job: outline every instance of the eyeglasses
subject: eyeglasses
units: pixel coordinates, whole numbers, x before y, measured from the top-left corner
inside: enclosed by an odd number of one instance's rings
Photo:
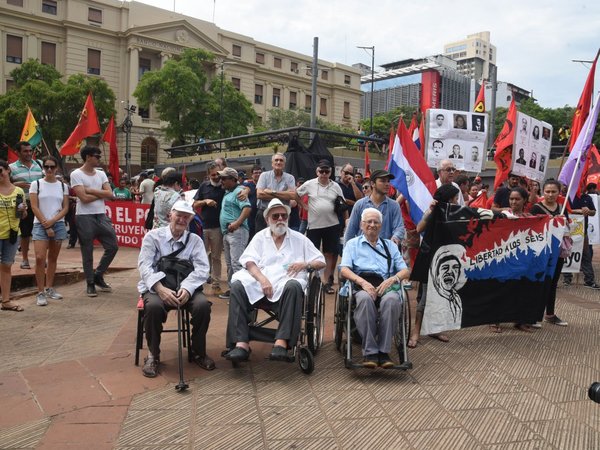
[[[367,221],[361,221],[364,223],[370,225],[381,225],[381,222],[376,220],[369,220]]]
[[[43,165],[43,168],[47,170],[52,170],[56,169],[57,166],[55,165]]]
[[[371,186],[363,186],[362,190],[365,191],[369,190],[370,188],[371,190]]]
[[[320,169],[317,171],[321,174],[326,174],[330,173],[330,170],[328,169]]]
[[[444,169],[443,170],[443,171],[448,172],[454,172],[458,169],[454,168],[446,168]]]
[[[352,176],[354,175],[353,172],[344,171],[342,172],[346,175],[350,175]]]
[[[4,171],[4,169],[2,168],[0,168],[0,173],[1,175]]]
[[[272,215],[271,213],[271,218],[275,220],[287,220],[288,218],[288,214],[286,213],[273,213]]]

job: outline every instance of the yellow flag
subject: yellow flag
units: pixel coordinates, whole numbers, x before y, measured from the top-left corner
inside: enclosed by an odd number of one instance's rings
[[[24,127],[23,128],[20,141],[26,141],[33,147],[37,146],[42,140],[42,135],[40,131],[39,127],[29,107]]]

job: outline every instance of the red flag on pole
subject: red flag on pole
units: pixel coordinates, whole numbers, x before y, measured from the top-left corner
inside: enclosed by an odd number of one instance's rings
[[[10,165],[11,164],[17,161],[19,158],[17,153],[12,147],[8,146],[7,147],[7,161]]]
[[[416,117],[416,113],[417,112],[413,113],[412,119],[409,126],[408,131],[409,136],[412,138],[413,136],[414,131],[417,129],[418,125]]]
[[[393,124],[391,124],[390,134],[388,148],[388,152],[386,164],[385,166],[385,170],[388,170],[391,156],[392,154],[395,137],[395,132]]]
[[[574,114],[571,127],[571,134],[569,144],[569,152],[571,151],[589,114],[591,105],[591,100],[594,89],[594,81],[596,65],[600,51],[599,50],[590,69],[586,82]]]
[[[106,141],[109,145],[109,171],[113,177],[113,181],[116,186],[119,186],[120,177],[119,164],[117,144],[117,139],[115,126],[114,121],[114,116],[111,116],[109,123],[106,129],[102,139],[105,143]]]
[[[513,94],[512,99],[503,128],[497,137],[494,144],[495,148],[494,160],[497,166],[494,184],[494,191],[508,178],[512,161],[512,152],[514,137],[514,126],[516,118],[517,109]]]
[[[475,112],[482,113],[486,111],[485,104],[485,80],[483,80],[482,83],[481,87],[474,105],[473,111]]]
[[[364,176],[366,177],[370,177],[371,174],[370,169],[369,147],[369,141],[366,142],[365,151],[365,170],[364,168],[365,173]]]
[[[590,166],[587,174],[587,178],[586,183],[593,183],[600,184],[600,154],[598,150],[595,145],[592,145],[588,153],[590,158]]]
[[[97,116],[92,97],[90,92],[88,95],[77,125],[67,140],[60,149],[60,154],[64,156],[73,155],[79,152],[83,139],[90,136],[101,132]]]

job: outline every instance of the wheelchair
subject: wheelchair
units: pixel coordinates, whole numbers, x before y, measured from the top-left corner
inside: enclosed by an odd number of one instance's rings
[[[298,341],[292,348],[292,355],[288,357],[287,362],[293,363],[297,357],[300,369],[306,374],[311,374],[314,370],[314,358],[323,343],[325,320],[325,292],[318,271],[309,270],[309,278],[304,293],[302,309],[300,330]],[[266,342],[271,343],[275,341],[276,329],[267,326],[278,319],[276,313],[271,310],[271,302],[264,298],[254,305],[254,309],[251,315],[250,330],[250,341]],[[259,310],[264,312],[267,317],[258,321],[258,314]],[[241,363],[236,361],[232,361],[233,368],[238,368]],[[224,358],[230,349],[226,349],[221,354]]]
[[[360,344],[362,340],[354,321],[353,315],[356,304],[354,297],[352,282],[345,281],[345,286],[336,293],[335,307],[334,312],[334,340],[336,348],[344,357],[344,364],[346,368],[351,369],[363,368],[362,364],[353,360],[353,343]],[[408,297],[403,286],[399,291],[400,296],[403,304],[400,318],[393,340],[393,346],[397,350],[398,361],[395,365],[387,370],[393,369],[406,371],[413,368],[413,364],[409,361],[407,343],[410,336],[410,325],[411,321]]]

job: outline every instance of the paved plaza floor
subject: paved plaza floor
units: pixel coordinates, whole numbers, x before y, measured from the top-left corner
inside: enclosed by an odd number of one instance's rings
[[[176,335],[163,335],[161,375],[154,379],[145,378],[133,363],[136,322],[137,250],[121,248],[106,280],[113,285],[113,293],[87,298],[83,281],[59,287],[66,299],[37,308],[33,289],[18,300],[26,309],[21,313],[0,311],[0,449],[12,449],[334,449],[600,449],[600,406],[587,399],[587,389],[593,381],[600,381],[600,292],[584,288],[581,283],[558,290],[557,314],[570,324],[566,328],[547,324],[532,334],[518,331],[504,323],[502,333],[492,333],[486,325],[450,333],[451,342],[443,343],[424,336],[419,346],[409,353],[415,368],[406,372],[346,368],[332,341],[334,296],[327,296],[326,343],[315,359],[315,372],[305,376],[296,364],[265,361],[270,346],[254,343],[250,362],[235,370],[219,355],[224,345],[227,303],[207,293],[214,306],[208,337],[209,353],[217,361],[217,370],[208,372],[186,362],[183,368],[191,389],[181,394],[173,388],[178,381]],[[61,270],[81,271],[79,250],[62,250]],[[14,273],[24,280],[34,272],[20,270],[16,261]],[[598,256],[594,264],[600,279]],[[167,324],[175,323],[171,314]]]

